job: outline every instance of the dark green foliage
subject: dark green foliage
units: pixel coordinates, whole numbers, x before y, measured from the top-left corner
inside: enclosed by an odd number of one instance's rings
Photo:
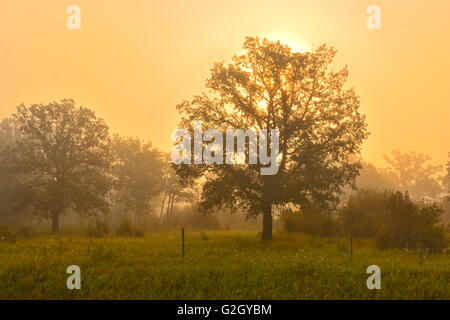
[[[446,239],[443,226],[438,225],[439,221],[439,217],[443,211],[435,204],[426,204],[424,203],[416,204],[411,201],[407,193],[404,196],[400,191],[390,195],[386,200],[386,205],[385,209],[380,216],[378,223],[378,233],[376,237],[377,242],[381,248],[405,248],[432,251],[438,251],[446,248]]]
[[[373,189],[362,189],[350,196],[345,206],[339,210],[339,216],[344,230],[347,235],[351,235],[355,237],[366,237],[371,238],[375,237],[377,230],[377,219],[379,219],[379,215],[384,211],[385,205],[385,199],[387,196],[385,192],[380,192]]]
[[[339,228],[335,220],[330,213],[317,207],[313,207],[308,209],[296,211],[288,209],[283,211],[280,218],[284,230],[290,232],[298,232],[311,235],[315,235],[327,237],[331,236],[335,236],[339,233]]]
[[[379,247],[384,249],[391,248],[404,248],[431,251],[439,251],[445,249],[447,246],[444,226],[440,222],[439,217],[443,211],[437,204],[429,204],[424,202],[414,203],[409,197],[408,193],[403,194],[400,192],[380,192],[372,190],[363,190],[351,196],[348,202],[339,212],[339,216],[345,231],[348,235],[359,237],[375,238]]]

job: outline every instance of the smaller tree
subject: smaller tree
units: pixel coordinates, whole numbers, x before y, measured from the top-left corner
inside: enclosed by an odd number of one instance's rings
[[[389,170],[396,187],[404,192],[408,191],[411,197],[411,198],[419,200],[428,197],[432,199],[437,199],[442,193],[442,188],[439,182],[441,172],[443,168],[441,165],[432,165],[428,163],[432,158],[422,153],[411,152],[410,154],[403,153],[399,150],[395,150],[391,152],[392,157],[384,156],[389,165]]]
[[[189,176],[179,176],[172,164],[168,160],[164,167],[163,180],[163,195],[164,193],[160,214],[160,220],[162,223],[164,214],[164,210],[166,210],[166,217],[170,217],[173,212],[173,206],[176,201],[181,202],[190,202],[192,205],[195,201],[199,197],[198,192],[195,187],[198,186],[193,178]]]
[[[447,163],[446,168],[447,174],[444,178],[443,182],[446,190],[445,191],[447,194],[447,198],[446,196],[447,201],[450,201],[450,152],[449,155],[449,160]]]
[[[113,160],[112,165],[112,171],[115,183],[114,196],[116,203],[124,205],[128,210],[132,212],[134,222],[136,225],[138,217],[151,211],[151,199],[161,192],[162,184],[162,175],[163,161],[161,152],[152,146],[151,142],[145,142],[137,138],[125,137],[114,135],[111,143]]]
[[[14,198],[15,189],[21,180],[21,176],[15,173],[13,169],[14,165],[8,158],[8,154],[10,150],[15,148],[16,142],[20,136],[20,132],[17,121],[11,118],[5,118],[0,123],[0,202],[0,206],[3,210],[0,210],[0,224],[10,224],[18,222],[23,217],[16,209]]]
[[[13,118],[19,124],[21,134],[14,147],[7,152],[7,156],[12,164],[10,171],[21,174],[24,178],[19,187],[19,201],[22,207],[30,208],[33,212],[52,219],[52,233],[59,232],[59,216],[68,209],[73,209],[81,214],[92,215],[99,211],[108,211],[108,206],[105,197],[111,185],[108,178],[109,166],[109,138],[108,127],[102,119],[96,117],[94,111],[81,107],[76,107],[74,100],[66,99],[59,101],[46,104],[34,104],[29,107],[22,105],[18,106]]]
[[[380,190],[389,189],[394,189],[394,183],[389,173],[385,169],[379,168],[372,164],[367,162],[362,162],[362,168],[360,171],[360,173],[356,179],[356,186],[360,189],[376,189]]]

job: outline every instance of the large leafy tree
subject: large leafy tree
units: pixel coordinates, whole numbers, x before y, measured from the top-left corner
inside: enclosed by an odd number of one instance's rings
[[[52,233],[59,232],[59,216],[68,209],[72,209],[82,214],[93,215],[100,210],[106,211],[108,207],[105,197],[111,185],[109,178],[109,138],[108,127],[103,120],[95,116],[94,111],[81,107],[76,107],[74,101],[70,99],[65,99],[58,102],[54,102],[47,104],[33,104],[29,107],[20,105],[13,117],[20,127],[21,134],[14,148],[10,150],[9,155],[14,165],[11,169],[25,177],[20,186],[20,203],[34,212],[52,220]]]
[[[347,68],[334,72],[329,67],[337,51],[324,45],[319,47],[313,52],[299,53],[280,43],[248,37],[243,46],[244,54],[233,57],[231,64],[216,63],[212,69],[210,78],[206,82],[207,91],[176,106],[182,115],[181,126],[192,130],[192,121],[201,120],[205,129],[214,128],[224,131],[229,128],[236,129],[278,129],[280,133],[279,150],[279,169],[276,175],[260,175],[261,163],[240,165],[179,165],[178,172],[182,175],[206,176],[200,207],[205,213],[216,207],[243,208],[250,215],[263,214],[262,240],[271,239],[273,214],[275,207],[289,204],[303,208],[314,202],[331,207],[337,203],[342,186],[353,183],[361,166],[349,156],[360,153],[360,146],[367,135],[365,117],[359,113],[359,100],[354,90],[343,88],[348,76]]]

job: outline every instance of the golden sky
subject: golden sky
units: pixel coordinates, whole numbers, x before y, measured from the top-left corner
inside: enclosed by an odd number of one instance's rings
[[[245,36],[257,36],[280,40],[297,48],[306,48],[324,43],[334,46],[338,51],[336,66],[349,65],[350,75],[349,83],[361,96],[361,111],[366,114],[371,135],[363,146],[363,156],[367,160],[383,166],[382,154],[399,147],[406,152],[414,150],[430,154],[435,162],[444,163],[450,150],[450,0],[297,0],[293,1],[235,0],[69,0],[0,0],[0,118],[10,115],[18,104],[43,103],[68,97],[73,98],[81,105],[94,109],[110,125],[111,131],[151,140],[156,146],[168,151],[171,147],[170,137],[178,122],[176,104],[201,92],[213,62],[227,60],[234,54],[239,53]],[[381,8],[381,30],[368,30],[366,8],[373,3]],[[81,30],[68,30],[66,9],[72,3],[81,8]]]

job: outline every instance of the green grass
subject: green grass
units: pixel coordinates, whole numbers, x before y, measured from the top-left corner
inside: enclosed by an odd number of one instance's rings
[[[0,242],[0,299],[7,299],[450,299],[450,257],[445,254],[425,254],[400,250],[381,251],[376,249],[370,241],[354,240],[354,261],[349,258],[347,241],[343,239],[310,237],[302,235],[277,232],[272,243],[262,243],[256,232],[216,231],[206,232],[206,239],[200,232],[187,230],[184,262],[180,253],[180,234],[173,232],[146,234],[144,238],[127,238],[111,237],[103,239],[94,239],[77,235],[41,236],[19,241],[15,244]],[[66,286],[66,267],[74,264],[81,267],[82,290],[68,290]],[[366,268],[373,263],[381,267],[381,290],[369,290],[366,286]]]

